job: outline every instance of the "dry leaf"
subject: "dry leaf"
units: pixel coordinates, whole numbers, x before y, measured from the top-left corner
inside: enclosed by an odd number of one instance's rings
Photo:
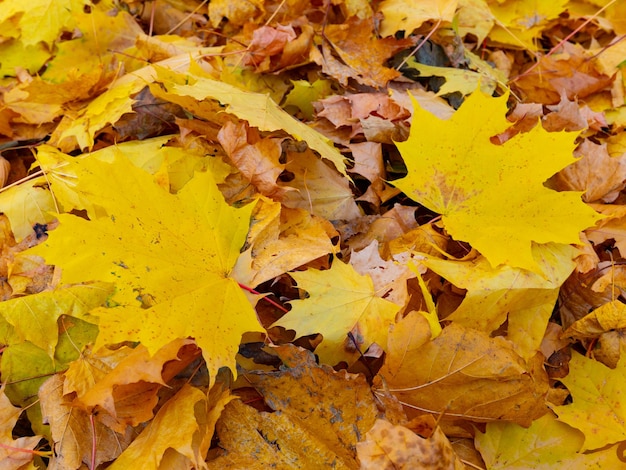
[[[414,335],[408,330],[395,330],[390,333],[390,342],[388,346],[388,361],[380,371],[380,375],[391,392],[409,408],[441,416],[479,422],[487,422],[504,419],[528,426],[533,420],[548,412],[543,402],[547,388],[547,379],[545,371],[527,363],[515,353],[512,344],[499,337],[491,338],[486,334],[452,324],[443,329],[438,337],[417,347],[397,336]]]
[[[357,455],[361,464],[360,470],[390,470],[394,469],[403,470],[418,468],[422,469],[461,470],[466,468],[456,455],[450,443],[441,430],[437,428],[432,436],[427,439],[422,438],[403,426],[399,425],[393,425],[386,421],[378,419],[366,436],[366,440],[357,443]]]

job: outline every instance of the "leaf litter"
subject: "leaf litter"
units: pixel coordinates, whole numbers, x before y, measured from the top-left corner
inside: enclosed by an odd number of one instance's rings
[[[69,2],[38,0],[27,9],[16,0],[0,3],[2,71],[0,119],[0,374],[0,452],[3,468],[177,468],[615,468],[623,466],[623,418],[624,242],[624,22],[624,2],[610,1],[601,9],[593,2],[506,2],[304,1]]]

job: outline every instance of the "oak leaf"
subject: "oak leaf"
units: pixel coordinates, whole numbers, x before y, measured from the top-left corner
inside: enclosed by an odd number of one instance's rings
[[[492,266],[496,267],[502,264],[537,271],[538,267],[532,256],[531,243],[548,243],[579,244],[579,232],[593,224],[601,217],[580,200],[580,193],[570,192],[557,193],[542,186],[548,178],[575,160],[572,156],[574,136],[564,133],[548,133],[539,126],[500,145],[493,145],[489,139],[510,126],[504,117],[506,112],[506,97],[490,98],[477,91],[470,95],[449,121],[442,121],[415,105],[410,135],[408,141],[396,143],[407,165],[408,175],[393,183],[409,197],[442,216],[444,226],[451,236],[468,242],[485,256]]]
[[[373,342],[384,348],[387,343],[387,331],[400,307],[378,296],[371,278],[357,273],[352,266],[335,259],[330,269],[324,271],[313,269],[290,273],[297,283],[299,288],[308,292],[309,298],[291,301],[292,309],[284,316],[272,325],[295,330],[299,336],[321,333],[325,340],[315,349],[322,363],[335,364],[341,361],[354,362],[359,356],[358,350],[364,353]],[[352,340],[347,334],[352,333]]]
[[[60,225],[45,242],[32,250],[50,262],[62,268],[62,283],[73,283],[96,280],[116,283],[117,290],[112,299],[116,306],[94,310],[92,314],[100,317],[100,331],[95,347],[131,340],[140,341],[152,353],[176,338],[194,337],[203,351],[213,380],[219,367],[226,366],[235,371],[235,355],[243,332],[261,330],[254,311],[234,279],[229,277],[246,237],[252,206],[237,209],[226,205],[209,172],[199,173],[174,196],[155,183],[152,176],[135,166],[122,156],[117,155],[111,164],[90,158],[82,161],[76,169],[78,178],[77,189],[105,214],[88,220],[69,214],[59,214]]]

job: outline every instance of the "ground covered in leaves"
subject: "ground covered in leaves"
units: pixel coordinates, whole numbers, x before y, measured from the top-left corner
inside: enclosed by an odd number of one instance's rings
[[[626,338],[626,208],[625,1],[611,0],[532,1],[522,0],[213,0],[30,0],[3,0],[0,9],[0,469],[316,469],[434,469],[623,468],[626,464]]]

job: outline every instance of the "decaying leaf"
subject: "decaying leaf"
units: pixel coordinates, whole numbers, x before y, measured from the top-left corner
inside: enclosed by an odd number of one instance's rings
[[[288,367],[279,372],[253,373],[245,375],[251,384],[263,394],[267,403],[275,412],[259,412],[237,400],[229,404],[217,425],[217,431],[221,447],[226,450],[226,454],[209,463],[209,468],[265,468],[270,465],[280,468],[313,469],[337,468],[346,469],[359,469],[356,459],[356,444],[372,426],[377,416],[377,410],[373,396],[363,376],[333,371],[329,366],[317,366],[311,353],[291,347],[281,347],[278,352]]]
[[[365,440],[357,444],[357,454],[361,465],[360,470],[396,469],[405,470],[416,468],[436,468],[444,470],[461,470],[466,468],[456,455],[449,441],[440,429],[436,429],[432,436],[427,439],[422,438],[403,426],[395,425],[383,420],[377,420],[373,427],[367,432]]]

